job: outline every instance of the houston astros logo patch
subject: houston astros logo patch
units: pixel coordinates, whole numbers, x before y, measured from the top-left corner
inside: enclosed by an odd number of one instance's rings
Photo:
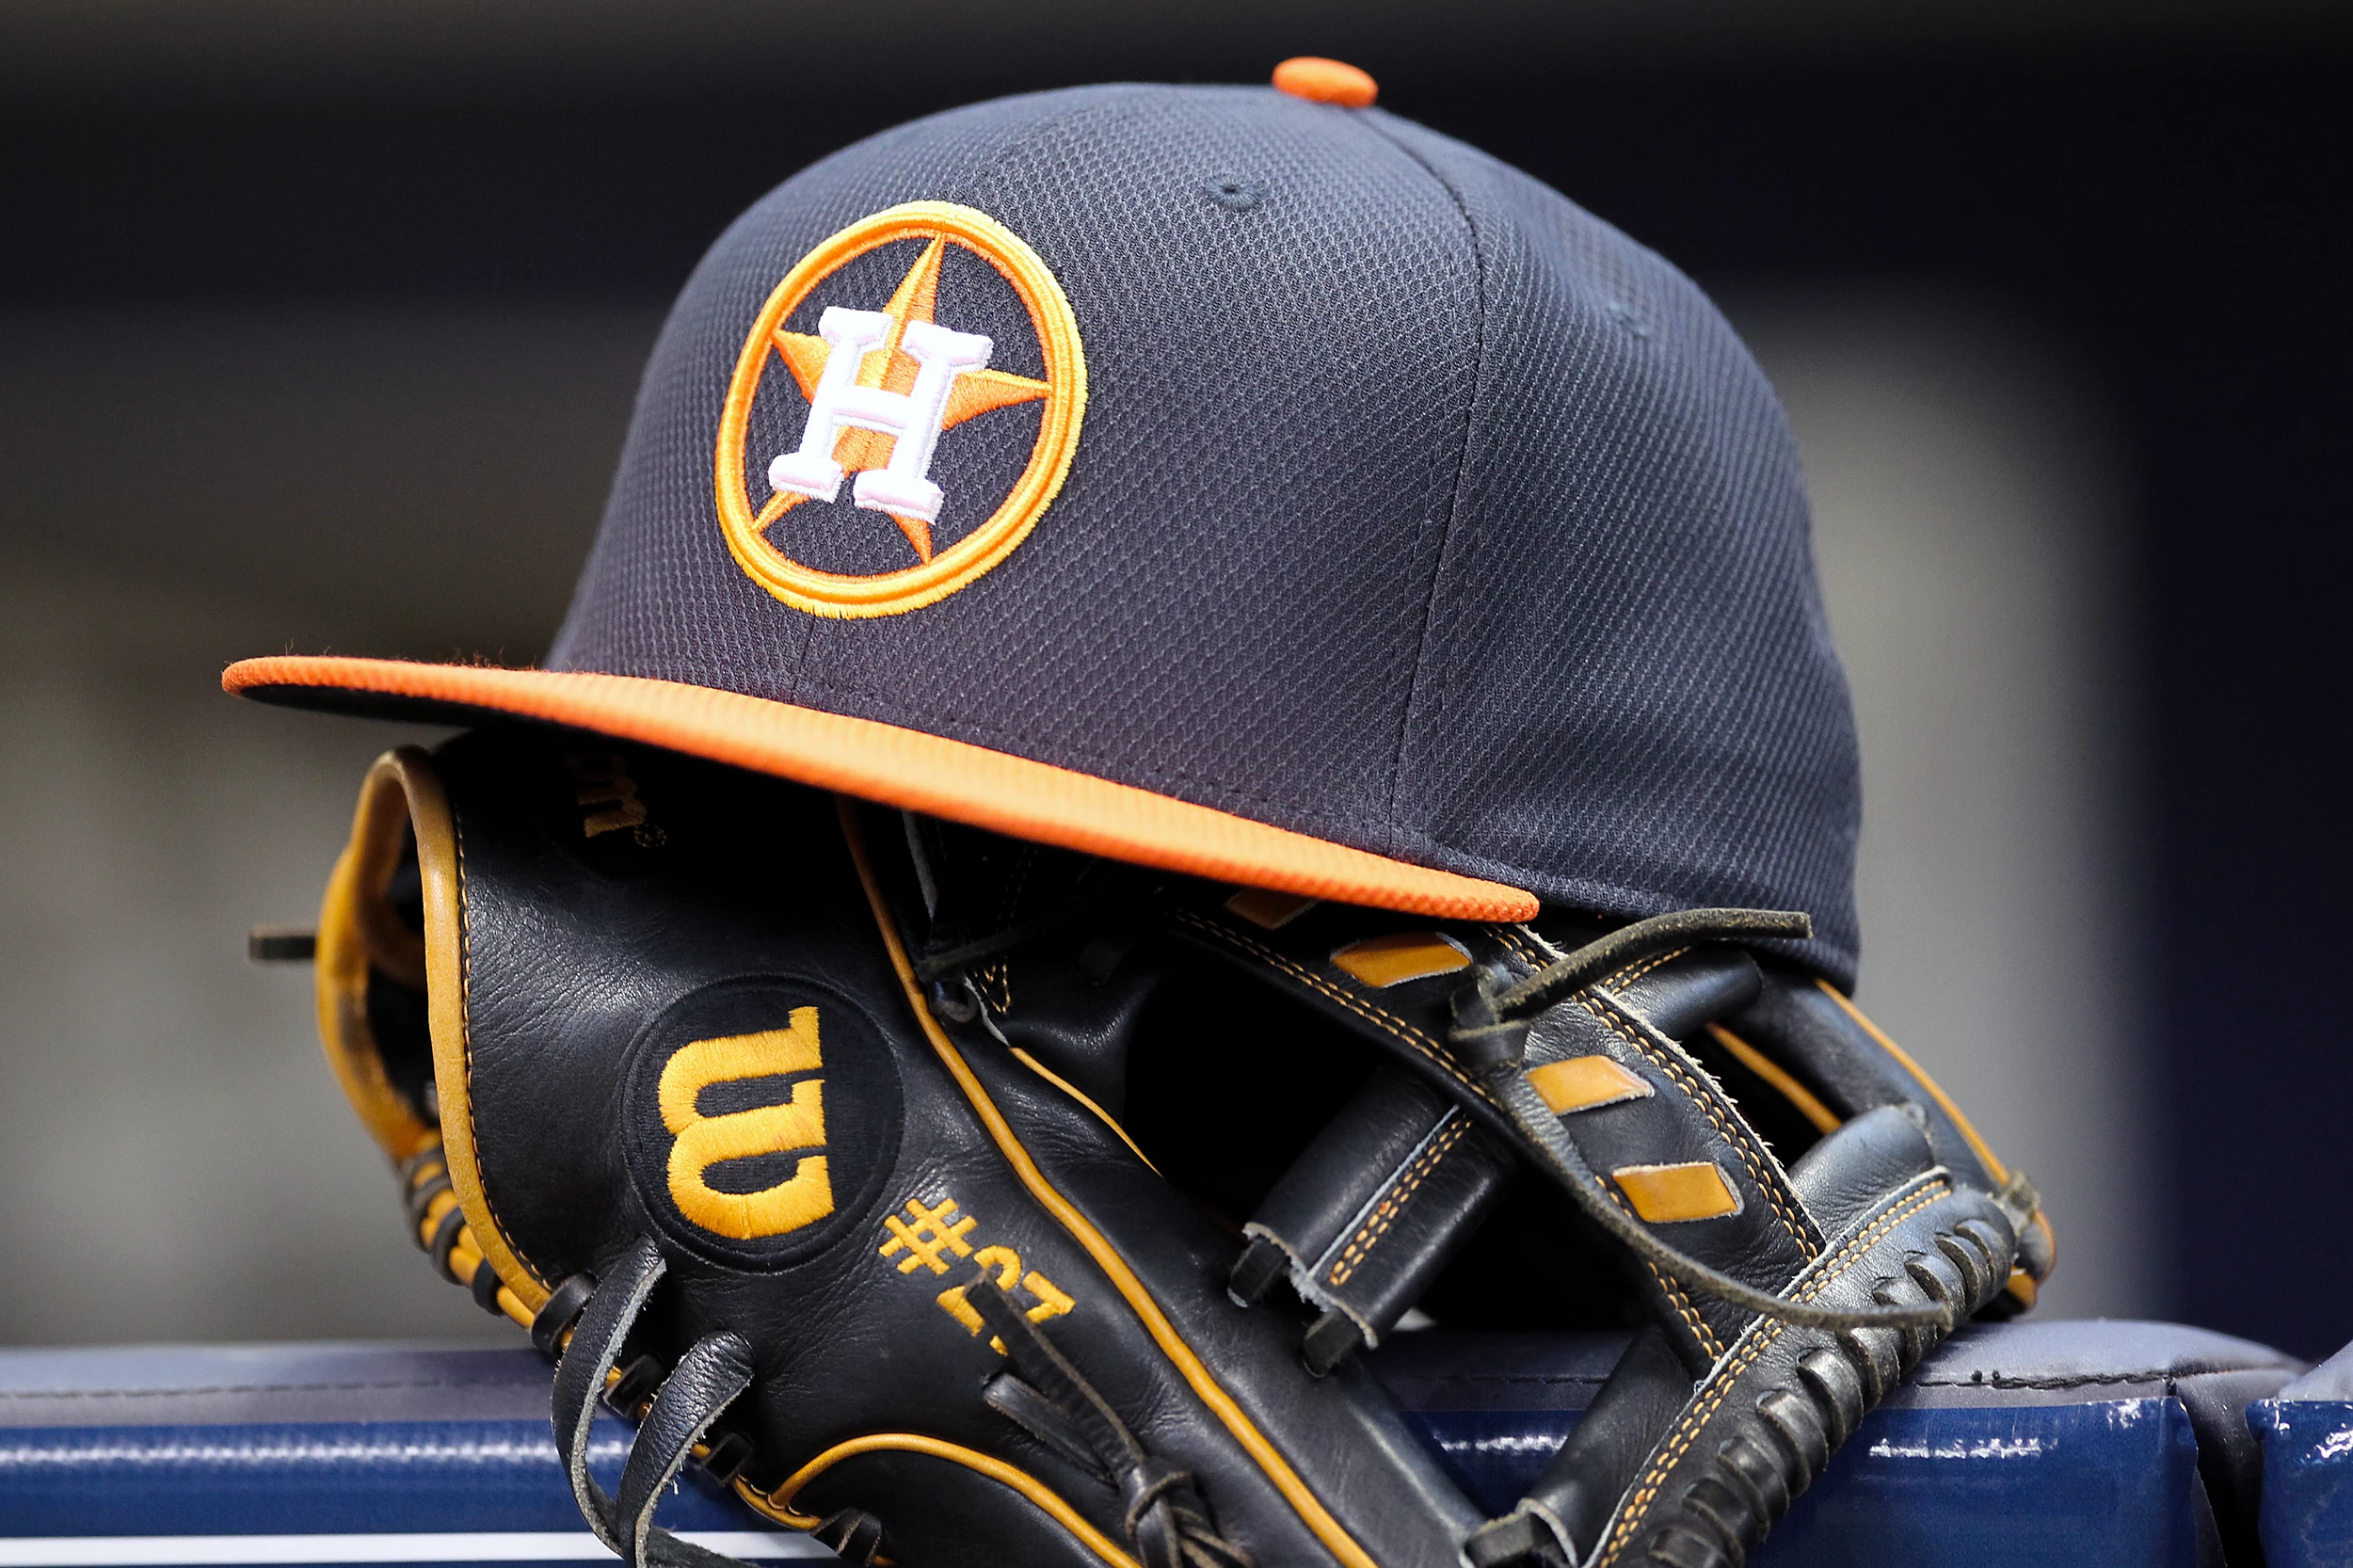
[[[813,614],[845,618],[897,614],[933,603],[977,580],[1024,542],[1060,489],[1075,452],[1086,398],[1086,373],[1077,325],[1057,280],[1024,241],[979,210],[944,202],[914,202],[878,213],[833,234],[790,270],[751,322],[723,406],[715,454],[716,505],[728,548],[745,573],[780,600]]]
[[[764,976],[720,983],[691,993],[663,1012],[633,1046],[625,1097],[629,1163],[640,1200],[667,1232],[695,1250],[737,1266],[777,1267],[820,1250],[860,1219],[895,1160],[900,1129],[900,1085],[888,1048],[861,1010],[837,992],[807,982]]]

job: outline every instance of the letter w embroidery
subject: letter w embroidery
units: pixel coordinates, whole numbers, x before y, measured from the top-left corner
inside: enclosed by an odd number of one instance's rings
[[[718,1083],[811,1070],[822,1066],[817,1007],[792,1008],[788,1028],[692,1042],[676,1051],[663,1069],[657,1093],[662,1119],[675,1139],[668,1162],[668,1188],[681,1214],[692,1223],[721,1237],[743,1240],[780,1235],[812,1224],[835,1211],[827,1159],[823,1153],[801,1158],[789,1178],[753,1192],[718,1192],[706,1179],[711,1166],[729,1160],[825,1145],[822,1079],[795,1082],[787,1102],[708,1116],[696,1105],[703,1090]]]

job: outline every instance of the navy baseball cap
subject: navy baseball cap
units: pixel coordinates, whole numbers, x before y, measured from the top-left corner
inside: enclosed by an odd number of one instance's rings
[[[1817,935],[1798,954],[1841,984],[1854,969],[1858,768],[1849,703],[1817,593],[1799,461],[1775,397],[1722,317],[1673,267],[1545,186],[1468,147],[1371,107],[1369,78],[1313,61],[1269,88],[1105,86],[987,102],[902,126],[836,153],[783,184],[722,234],[688,282],[654,347],[600,535],[544,669],[288,655],[232,665],[225,687],[269,702],[445,720],[516,715],[672,748],[1019,837],[1241,884],[1444,917],[1517,920],[1546,903],[1629,918],[1703,904],[1806,910]]]

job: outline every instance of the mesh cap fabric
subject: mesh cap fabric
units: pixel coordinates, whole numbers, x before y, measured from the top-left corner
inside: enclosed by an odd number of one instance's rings
[[[1247,88],[1111,86],[996,101],[904,125],[815,164],[756,204],[720,238],[686,285],[653,351],[600,532],[548,666],[677,683],[964,743],[1400,862],[1625,917],[1704,904],[1801,909],[1817,923],[1798,954],[1842,985],[1853,978],[1859,777],[1850,708],[1812,569],[1807,506],[1792,440],[1769,388],[1720,313],[1671,265],[1529,176],[1400,118]],[[256,660],[230,683],[265,698],[349,706],[411,688],[355,672],[296,678]],[[820,367],[856,352],[874,403],[828,403]],[[891,458],[921,425],[936,510],[903,499],[917,465]],[[986,339],[984,370],[924,371],[952,340]],[[783,460],[795,452],[840,459],[836,495]],[[882,409],[877,421],[809,429],[821,408]],[[956,816],[952,776],[928,778],[923,808]],[[730,539],[722,498],[733,484],[756,516]],[[858,348],[888,304],[896,350]],[[828,600],[918,579],[946,590]],[[925,387],[962,387],[928,424]]]

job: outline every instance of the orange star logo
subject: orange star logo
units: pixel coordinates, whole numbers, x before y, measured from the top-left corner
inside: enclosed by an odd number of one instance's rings
[[[1086,401],[1086,369],[1078,327],[1058,280],[1025,242],[986,215],[957,204],[922,200],[877,213],[830,236],[792,268],[751,321],[722,408],[714,451],[715,497],[723,538],[745,574],[786,605],[828,617],[858,617],[904,613],[955,593],[995,567],[1026,539],[1059,491],[1073,460]],[[960,520],[970,518],[970,497],[952,473],[936,483],[924,477],[938,434],[997,409],[1042,404],[1035,440],[1025,467],[984,519],[945,540],[934,535],[943,484],[957,490]],[[990,340],[957,332],[935,320],[943,260],[952,246],[986,264],[1017,298],[1034,333],[1044,375],[1035,378],[989,368]],[[796,559],[783,539],[800,538],[807,552],[836,548],[774,526],[803,501],[839,495],[839,479],[854,474],[856,504],[889,515],[912,548],[912,565],[878,572],[844,572]],[[881,310],[828,305],[819,334],[785,329],[820,284],[869,251],[917,238],[924,244]],[[806,412],[800,447],[748,452],[754,408],[768,374],[777,366],[790,376]],[[854,378],[834,355],[859,355]]]
[[[904,395],[913,388],[920,367],[900,346],[909,323],[934,321],[939,271],[946,240],[935,237],[898,285],[882,311],[893,323],[883,346],[865,354],[856,384]],[[1045,399],[1050,389],[1045,381],[987,369],[964,372],[954,381],[939,426],[943,432],[992,409]],[[815,402],[817,383],[832,348],[821,336],[778,330],[772,333],[775,345],[807,401]],[[846,473],[880,469],[888,463],[897,437],[856,428],[842,430],[833,455]],[[930,524],[924,519],[890,512],[920,561],[928,563],[934,556]],[[757,523],[762,530],[808,497],[796,492],[776,491],[758,513]]]

